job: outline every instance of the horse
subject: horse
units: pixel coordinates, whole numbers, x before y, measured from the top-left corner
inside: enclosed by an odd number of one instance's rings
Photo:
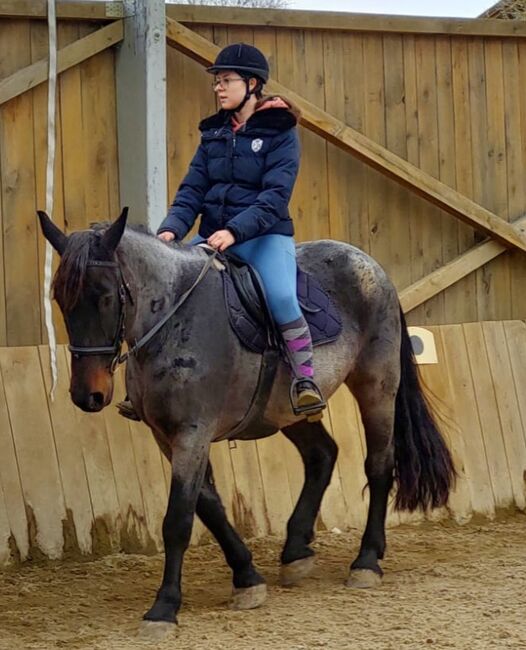
[[[165,553],[164,574],[151,608],[144,615],[142,624],[173,629],[181,603],[181,569],[196,513],[218,542],[233,573],[232,609],[247,609],[259,606],[266,598],[266,582],[254,566],[251,553],[228,520],[215,486],[208,453],[212,442],[229,437],[246,413],[257,387],[261,356],[244,348],[231,329],[223,295],[220,271],[214,268],[206,252],[194,246],[167,244],[144,229],[126,225],[127,208],[115,221],[66,235],[42,212],[38,212],[42,233],[61,257],[54,279],[54,296],[64,317],[71,349],[71,400],[83,411],[98,412],[112,401],[114,369],[126,358],[126,390],[139,416],[149,427],[171,466],[171,487],[162,529]],[[395,509],[411,511],[445,506],[456,475],[452,458],[421,384],[408,332],[395,288],[380,265],[361,250],[341,241],[325,240],[298,244],[297,260],[302,269],[315,276],[339,308],[343,327],[339,339],[314,350],[316,381],[327,399],[344,383],[357,400],[365,432],[367,450],[365,468],[370,498],[366,527],[346,583],[350,587],[366,588],[380,585],[383,573],[379,563],[386,549],[385,522],[389,493],[396,486]],[[288,523],[281,558],[281,579],[288,585],[298,581],[312,570],[315,521],[339,451],[323,424],[293,414],[289,400],[290,370],[281,362],[263,413],[266,426],[237,436],[244,439],[270,435],[281,430],[298,450],[305,467],[304,486]],[[119,354],[123,339],[128,343],[128,355]]]

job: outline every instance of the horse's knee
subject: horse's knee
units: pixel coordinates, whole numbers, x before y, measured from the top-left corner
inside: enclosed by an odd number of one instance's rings
[[[304,459],[306,473],[308,478],[329,481],[335,465],[338,453],[338,448],[335,443],[329,445],[317,446],[312,449]]]

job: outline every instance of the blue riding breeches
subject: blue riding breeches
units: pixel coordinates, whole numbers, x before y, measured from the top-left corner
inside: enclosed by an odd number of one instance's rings
[[[274,319],[278,325],[283,325],[297,319],[302,316],[297,297],[297,274],[295,242],[292,236],[276,234],[267,234],[231,246],[227,250],[254,267],[260,276],[264,287],[270,310]],[[207,241],[198,235],[190,241],[190,245],[195,245]]]

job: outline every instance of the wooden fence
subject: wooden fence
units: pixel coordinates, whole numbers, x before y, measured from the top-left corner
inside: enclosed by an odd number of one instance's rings
[[[168,15],[187,24],[200,35],[218,45],[241,41],[259,46],[270,59],[272,75],[282,85],[413,165],[509,222],[526,214],[526,184],[523,177],[526,160],[526,39],[494,35],[489,27],[485,35],[451,36],[440,22],[410,20],[395,22],[353,18],[340,21],[341,29],[318,14],[318,22],[292,16],[297,12],[273,12],[271,22],[264,12],[167,8]],[[329,237],[353,242],[380,260],[401,292],[475,246],[482,238],[473,230],[309,130],[301,129],[303,152],[302,165],[292,204],[299,240]],[[525,318],[526,301],[522,287],[526,277],[526,255],[512,252],[483,265],[443,292],[408,314],[412,324],[436,324],[488,319]],[[168,80],[170,193],[174,192],[197,144],[196,116],[211,113],[215,107],[203,66],[187,57],[198,51],[184,43],[185,54],[171,50],[168,55]],[[192,39],[175,36],[175,47]],[[437,33],[418,32],[434,25]]]
[[[270,58],[273,78],[341,122],[342,128],[353,129],[426,175],[489,210],[505,225],[526,213],[526,27],[503,21],[470,21],[320,14],[309,12],[260,12],[169,5],[166,13],[218,45],[241,40],[258,45]],[[494,241],[474,247],[483,237],[469,227],[308,129],[300,128],[304,158],[292,205],[299,241],[326,236],[353,242],[379,259],[394,280],[412,324],[435,324],[489,319],[526,318],[526,255]],[[46,58],[45,3],[5,0],[0,5],[0,254],[0,345],[24,345],[45,343],[41,303],[43,242],[37,230],[33,211],[44,204],[46,84],[35,85],[33,64]],[[60,6],[59,39],[62,57],[70,62],[59,79],[58,154],[56,167],[55,220],[70,231],[119,213],[118,161],[114,50],[80,45],[81,55],[76,63],[65,47],[100,30],[107,5],[64,1]],[[170,46],[168,50],[168,128],[169,202],[182,178],[198,141],[197,120],[215,110],[208,76],[201,65]],[[122,39],[122,21],[116,21],[114,38],[105,40],[105,47]],[[59,316],[60,340],[65,341]],[[422,297],[438,294],[421,304]]]
[[[448,434],[461,474],[449,508],[459,522],[479,513],[491,517],[501,508],[525,508],[526,434],[526,324],[526,263],[524,228],[526,209],[526,24],[498,21],[461,21],[168,6],[168,130],[169,202],[181,180],[198,142],[197,120],[216,110],[204,64],[218,47],[237,40],[255,44],[269,56],[274,84],[297,96],[305,112],[300,130],[304,157],[292,205],[299,240],[328,237],[350,241],[376,256],[394,279],[410,323],[433,326],[439,363],[421,367],[423,376],[444,405]],[[0,565],[29,557],[98,553],[119,549],[153,551],[161,548],[161,524],[167,497],[168,469],[145,427],[122,420],[111,407],[96,415],[84,415],[69,401],[67,351],[59,353],[60,384],[55,402],[48,401],[49,376],[41,300],[44,243],[36,228],[35,209],[43,207],[46,145],[46,33],[44,0],[0,0],[0,346],[0,408]],[[59,5],[59,87],[55,206],[55,221],[69,232],[120,213],[114,45],[123,39],[122,3],[62,1]],[[303,472],[299,457],[283,436],[257,442],[213,445],[212,457],[218,485],[229,513],[245,535],[281,534],[301,487]],[[366,508],[363,433],[354,401],[342,389],[331,399],[325,422],[341,449],[338,464],[322,507],[319,527],[363,527]],[[419,520],[390,512],[388,524]],[[192,541],[203,539],[203,528],[196,524]],[[122,376],[118,375],[116,399],[123,394]],[[59,340],[66,340],[58,314]],[[482,229],[483,235],[453,216]]]
[[[9,346],[38,344],[45,340],[44,311],[41,305],[45,243],[37,227],[36,210],[45,208],[45,173],[47,149],[47,84],[43,83],[26,92],[6,101],[14,75],[47,56],[47,25],[41,21],[3,19],[0,15],[0,223],[2,235],[0,245],[0,343]],[[87,227],[91,222],[119,215],[118,159],[117,153],[114,56],[112,49],[106,49],[60,73],[58,84],[57,135],[57,152],[55,168],[55,222],[70,232]],[[95,32],[97,24],[60,21],[58,31],[59,48],[63,48]],[[61,318],[56,310],[56,324],[60,328],[59,339],[65,341]]]
[[[152,552],[161,548],[161,527],[167,501],[169,469],[146,427],[120,418],[113,406],[96,415],[82,413],[69,401],[66,350],[61,347],[59,357],[60,381],[55,402],[49,402],[48,347],[0,348],[0,565],[21,559],[126,550]],[[526,326],[521,320],[432,327],[437,348],[438,364],[420,366],[423,378],[441,404],[445,430],[460,476],[448,510],[433,516],[451,516],[462,523],[476,513],[492,518],[500,509],[526,508],[526,401],[522,392],[526,381]],[[217,484],[227,511],[244,535],[282,534],[303,483],[303,467],[295,448],[281,434],[258,442],[214,443],[211,456]],[[331,399],[324,422],[339,446],[339,456],[333,479],[323,502],[319,522],[320,528],[364,528],[368,493],[361,493],[365,484],[363,431],[356,405],[344,387]],[[423,516],[389,513],[388,525],[420,520]],[[203,527],[197,523],[192,534],[194,544],[205,536]],[[118,373],[116,399],[122,395],[122,376]]]

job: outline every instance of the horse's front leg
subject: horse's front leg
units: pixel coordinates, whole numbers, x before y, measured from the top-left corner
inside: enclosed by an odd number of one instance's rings
[[[264,578],[257,572],[252,561],[252,555],[233,527],[229,523],[219,495],[215,487],[211,466],[209,462],[196,508],[197,515],[215,537],[224,552],[227,561],[232,570],[234,591],[229,605],[230,609],[251,609],[259,606],[266,600],[266,586]]]
[[[152,608],[143,616],[148,621],[177,623],[176,617],[181,604],[181,577],[183,557],[190,540],[197,499],[201,488],[208,460],[209,440],[195,431],[188,433],[178,432],[171,440],[171,456],[172,476],[168,507],[163,523],[163,537],[165,549],[165,562],[163,579]]]

